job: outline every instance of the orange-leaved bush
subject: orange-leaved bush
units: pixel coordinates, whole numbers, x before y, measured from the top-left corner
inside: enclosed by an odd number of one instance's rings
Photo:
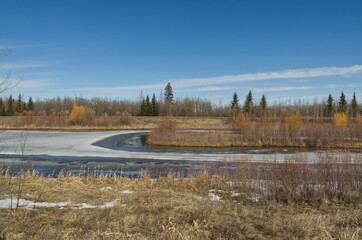
[[[334,124],[338,127],[345,127],[347,125],[348,121],[347,115],[343,112],[339,113],[335,113],[333,116],[333,120]]]
[[[75,104],[74,103],[72,111],[70,115],[70,120],[71,118],[72,123],[77,124],[81,124],[83,122],[85,115],[85,107],[81,105],[79,106],[78,106]]]
[[[235,126],[238,130],[244,131],[248,129],[250,121],[249,122],[249,118],[242,113],[239,113],[237,117],[234,122]]]
[[[285,122],[289,131],[292,132],[296,132],[301,128],[303,121],[302,116],[298,114],[294,114],[296,115],[290,115],[286,117],[285,118]]]

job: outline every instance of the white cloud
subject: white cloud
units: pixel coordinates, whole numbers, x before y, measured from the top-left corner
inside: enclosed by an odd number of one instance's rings
[[[300,90],[307,90],[313,88],[310,86],[286,86],[284,87],[278,87],[262,88],[256,88],[252,90],[255,92],[268,92],[279,91],[283,91]]]
[[[352,84],[330,84],[325,88],[351,88],[355,86]]]
[[[20,62],[18,63],[8,63],[0,64],[0,69],[5,70],[16,70],[20,69],[35,68],[42,67],[50,65],[50,64],[39,63],[31,62]]]
[[[36,89],[45,88],[53,85],[55,81],[56,80],[51,78],[47,78],[45,79],[30,79],[21,81],[17,87],[16,91],[17,90],[22,89],[20,90]]]
[[[317,77],[336,76],[350,74],[356,74],[362,72],[362,65],[356,65],[349,67],[325,67],[306,69],[296,69],[274,72],[258,73],[248,74],[230,75],[217,77],[205,78],[183,79],[176,80],[171,82],[175,86],[185,87],[210,85],[214,85],[250,81],[268,80],[275,79],[284,79],[307,78]]]
[[[306,79],[300,79],[302,80],[297,80],[293,82],[300,83],[305,83],[310,81]]]
[[[218,85],[235,83],[251,81],[270,80],[275,79],[293,79],[321,77],[336,76],[341,76],[362,73],[362,65],[356,65],[348,67],[324,67],[304,69],[292,69],[274,72],[256,73],[233,75],[229,75],[206,78],[198,78],[169,80],[173,87],[181,88],[190,87],[198,87],[205,86],[204,90],[211,85]],[[88,88],[70,89],[73,90],[95,91],[104,90],[123,90],[146,89],[163,89],[167,82],[154,84],[144,85],[134,85],[114,87],[100,88]],[[215,86],[211,89],[215,88]]]
[[[110,91],[129,90],[138,90],[145,89],[143,90],[151,89],[155,89],[164,88],[166,84],[165,84],[161,83],[163,84],[158,84],[140,85],[123,86],[115,87],[97,88],[86,88],[68,89],[65,90],[76,90],[93,91]]]
[[[201,87],[197,89],[191,90],[193,92],[210,91],[219,91],[232,89],[234,89],[230,87],[226,87],[212,86],[207,86],[205,87]]]

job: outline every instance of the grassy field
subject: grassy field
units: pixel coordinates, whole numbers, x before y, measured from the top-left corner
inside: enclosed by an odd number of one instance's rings
[[[75,125],[71,123],[70,117],[66,116],[14,116],[10,117],[0,117],[0,130],[64,130],[77,131],[100,130],[150,130],[157,126],[163,121],[164,117],[153,117],[131,116],[98,116],[93,119],[87,124],[79,125]],[[176,117],[176,122],[180,128],[193,129],[228,129],[232,128],[227,118],[213,117]]]
[[[215,165],[214,169],[203,170],[195,172],[186,178],[170,173],[165,177],[150,179],[146,173],[135,179],[101,175],[93,176],[83,176],[59,175],[56,179],[44,177],[26,172],[14,178],[5,171],[0,178],[0,199],[13,199],[13,208],[0,209],[0,238],[5,239],[341,239],[356,240],[362,238],[362,203],[361,199],[362,187],[360,181],[362,170],[361,162],[355,163],[347,159],[335,159],[328,157],[313,164],[297,161],[264,165],[254,165],[247,161],[237,163],[231,171],[225,171],[222,166]],[[16,207],[17,199],[23,199],[39,205],[28,205],[29,211],[22,206]]]

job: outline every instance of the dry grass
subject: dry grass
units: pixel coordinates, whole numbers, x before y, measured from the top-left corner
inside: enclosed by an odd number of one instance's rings
[[[157,126],[161,122],[163,121],[163,117],[152,117],[130,116],[125,114],[121,114],[118,116],[95,116],[80,125],[73,124],[69,116],[24,116],[0,117],[0,129],[5,130],[124,130],[131,130],[129,129],[140,130],[151,129]],[[227,123],[227,118],[207,117],[175,117],[176,120],[180,128],[191,129],[227,129],[233,127]]]
[[[361,161],[353,162],[347,156],[344,160],[331,157],[322,158],[313,164],[308,164],[301,159],[297,159],[284,163],[256,164],[244,160],[225,170],[224,165],[215,165],[212,169],[192,172],[190,169],[188,178],[169,173],[167,177],[151,179],[146,175],[133,179],[101,175],[97,177],[73,176],[60,174],[57,179],[47,178],[29,173],[23,173],[23,178],[12,178],[4,172],[0,180],[0,200],[8,197],[10,178],[15,188],[18,179],[22,179],[22,197],[37,202],[70,202],[65,209],[38,207],[38,211],[19,209],[0,209],[0,237],[6,239],[224,239],[358,239],[362,237],[361,225],[362,221],[361,182],[362,170]],[[71,207],[78,203],[101,204],[114,200],[118,200],[113,207],[77,210]],[[221,201],[213,201],[211,197],[220,196]],[[121,193],[130,189],[133,193]],[[110,189],[100,190],[106,187]]]
[[[352,122],[344,127],[337,126],[332,123],[317,123],[307,122],[303,123],[302,118],[298,115],[286,117],[284,122],[261,121],[256,121],[252,122],[242,116],[235,119],[234,131],[207,131],[203,132],[183,131],[167,131],[167,121],[161,122],[157,127],[152,130],[149,140],[150,143],[156,145],[192,147],[227,147],[238,146],[275,147],[302,147],[325,148],[362,148],[362,132],[357,122]],[[180,129],[177,125],[176,128]]]

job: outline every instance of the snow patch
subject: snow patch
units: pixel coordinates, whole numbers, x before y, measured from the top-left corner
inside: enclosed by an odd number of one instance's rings
[[[112,190],[112,187],[106,186],[108,187],[104,187],[99,190],[105,191],[103,190]]]
[[[14,208],[18,205],[20,207],[30,210],[34,209],[34,207],[63,207],[68,205],[68,203],[66,202],[51,203],[45,202],[34,202],[29,200],[23,199],[19,199],[19,200],[15,198],[11,199],[12,198],[6,198],[8,199],[0,200],[0,208]]]
[[[209,196],[210,200],[213,201],[221,201],[221,197],[220,197],[217,195],[211,192],[210,191]]]
[[[127,194],[131,194],[134,192],[130,190],[125,190],[120,193]]]
[[[60,209],[66,209],[66,206],[70,205],[69,204],[68,202],[48,203],[50,202],[34,202],[29,200],[23,199],[19,199],[19,202],[16,198],[10,199],[12,198],[6,198],[8,199],[0,200],[0,208],[15,208],[18,202],[18,206],[25,209],[30,210],[34,210],[35,207],[60,207]],[[106,202],[105,204],[101,205],[96,205],[84,203],[72,205],[71,209],[85,209],[102,208],[106,208],[113,207],[117,201],[117,199],[111,202]],[[125,207],[125,204],[120,205]]]

